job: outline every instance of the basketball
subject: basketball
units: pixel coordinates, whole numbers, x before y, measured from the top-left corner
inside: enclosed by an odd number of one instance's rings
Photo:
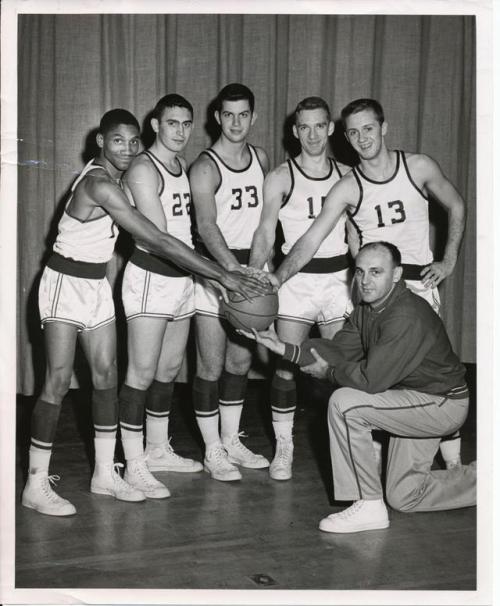
[[[310,350],[313,348],[316,350],[317,354],[328,362],[331,360],[331,351],[332,353],[331,341],[319,338],[315,338],[313,339],[309,339],[301,345],[301,353],[299,358],[296,363],[301,367],[314,363],[316,360]]]
[[[267,329],[272,323],[276,317],[278,312],[278,297],[276,293],[270,293],[247,300],[240,294],[231,292],[228,295],[229,302],[223,301],[223,309],[226,317],[233,327],[249,331],[253,328],[258,331]]]

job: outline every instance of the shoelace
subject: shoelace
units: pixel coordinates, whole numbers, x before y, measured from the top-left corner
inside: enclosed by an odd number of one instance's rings
[[[171,445],[171,439],[173,438],[168,438],[168,441],[166,445],[165,443],[165,449],[169,456],[170,456],[176,459],[182,460],[182,457],[177,454],[173,449]]]
[[[237,435],[232,438],[231,442],[231,446],[235,447],[246,456],[258,457],[254,453],[247,448],[240,440],[240,438],[247,438],[248,436],[244,431],[240,431]]]
[[[223,446],[219,445],[213,449],[211,458],[215,461],[218,466],[224,466],[228,467],[230,464],[227,458],[227,453]]]
[[[112,475],[114,482],[120,487],[129,491],[134,489],[122,478],[119,470],[125,466],[121,463],[117,462],[113,464]]]
[[[59,475],[54,474],[46,477],[41,486],[43,493],[47,498],[53,502],[58,502],[64,500],[60,496],[55,493],[51,486],[51,484],[55,486],[60,479]]]
[[[280,465],[286,466],[289,462],[289,450],[286,443],[284,441],[282,444],[278,445],[277,453],[277,457]]]
[[[135,464],[136,468],[135,472],[139,475],[140,479],[144,482],[146,486],[156,487],[159,483],[149,471],[147,467],[146,462],[150,456],[144,455],[140,461]]]
[[[356,501],[356,502],[351,505],[351,506],[339,513],[339,517],[346,518],[350,517],[358,512],[362,506],[362,501]]]

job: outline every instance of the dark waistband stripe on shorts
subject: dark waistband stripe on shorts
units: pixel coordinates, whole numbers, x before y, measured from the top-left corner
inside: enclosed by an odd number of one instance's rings
[[[250,249],[230,249],[230,250],[241,265],[248,265],[250,257]],[[215,260],[213,256],[202,242],[197,242],[195,247],[197,252],[207,258],[211,260]]]
[[[421,280],[422,276],[420,275],[422,270],[428,266],[426,265],[406,264],[402,264],[403,272],[403,276],[402,276],[404,280]]]
[[[64,274],[76,277],[91,279],[103,279],[106,275],[106,271],[107,263],[93,263],[81,261],[65,257],[55,252],[54,252],[49,259],[47,263],[47,267]]]
[[[304,273],[321,274],[332,273],[345,270],[349,267],[349,256],[345,254],[332,257],[316,258],[311,259],[300,271],[300,273]]]
[[[172,277],[186,277],[191,275],[190,272],[161,257],[148,253],[137,248],[135,248],[130,258],[130,262],[143,269],[163,276]]]

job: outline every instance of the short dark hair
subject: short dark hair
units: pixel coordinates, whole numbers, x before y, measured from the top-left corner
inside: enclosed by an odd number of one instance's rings
[[[351,102],[342,109],[341,114],[341,118],[345,129],[347,118],[351,115],[369,109],[373,111],[377,120],[381,125],[384,121],[384,112],[380,103],[374,99],[366,98],[360,98],[362,99],[357,99]]]
[[[134,126],[140,131],[140,128],[137,120],[132,113],[127,110],[118,108],[107,111],[102,117],[99,126],[98,133],[104,135],[118,125],[123,124]]]
[[[188,100],[182,96],[176,93],[172,93],[164,96],[157,102],[155,107],[152,112],[151,117],[156,119],[161,120],[164,110],[167,108],[179,107],[187,109],[193,118],[194,113],[192,104]]]
[[[402,263],[401,254],[397,246],[389,242],[385,241],[376,241],[364,244],[359,250],[358,254],[365,250],[372,249],[376,249],[383,248],[388,251],[392,259],[394,267],[400,267]]]
[[[251,112],[253,113],[255,105],[255,97],[251,90],[245,85],[238,83],[230,83],[220,90],[216,98],[214,106],[215,110],[219,112],[222,111],[223,101],[231,101],[248,100]]]
[[[302,111],[307,110],[322,109],[326,110],[328,122],[331,120],[331,114],[329,106],[325,100],[319,97],[315,96],[305,98],[298,103],[295,109],[294,116],[294,121],[297,125],[298,114]]]

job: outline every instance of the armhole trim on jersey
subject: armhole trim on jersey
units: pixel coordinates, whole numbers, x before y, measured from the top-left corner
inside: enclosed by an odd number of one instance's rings
[[[420,194],[427,202],[430,199],[424,193],[416,184],[413,179],[409,170],[409,169],[404,151],[400,151],[401,155],[406,174],[409,180],[412,185]]]
[[[156,162],[158,161],[163,166],[160,160],[153,154],[149,150],[145,150],[141,152],[149,158],[160,177],[160,187],[158,192],[158,196],[161,196],[164,191],[165,187],[165,183],[164,178],[161,171]],[[163,168],[167,170],[166,167]]]
[[[76,188],[87,174],[95,168],[104,170],[105,174],[109,176],[109,174],[105,167],[94,163],[95,157],[85,165],[82,171],[75,180],[71,187],[69,197],[65,204],[63,213],[74,220],[78,221],[79,223],[84,224],[99,220],[105,217],[109,217],[109,213],[101,206],[97,206],[94,208],[103,208],[104,214],[97,217],[85,219],[81,219],[68,212],[68,208],[74,196]]]
[[[64,213],[74,220],[75,220],[82,224],[87,224],[101,219],[106,217],[110,217],[109,213],[104,209],[103,208],[104,212],[105,213],[97,217],[85,219],[81,219],[75,216],[70,213],[65,208]],[[102,208],[101,206],[97,206],[94,208]]]
[[[347,218],[353,226],[355,229],[358,235],[359,239],[359,247],[360,249],[363,244],[363,235],[362,231],[352,216],[348,213],[347,214]]]
[[[214,191],[214,195],[217,194],[222,185],[223,179],[219,164],[218,163],[219,158],[217,154],[212,149],[208,149],[202,151],[200,155],[204,154],[209,157],[216,167],[219,175],[219,183]],[[221,159],[222,164],[224,165]]]
[[[330,160],[333,164],[334,165],[337,172],[339,176],[339,178],[342,178],[343,176],[335,159],[331,157]]]
[[[289,201],[291,197],[294,188],[295,182],[291,159],[287,159],[287,163],[289,168],[291,180],[291,185],[288,193],[282,203],[280,207],[280,209],[284,208]]]
[[[262,171],[263,176],[265,179],[265,172],[258,154],[255,148],[255,147],[250,144],[247,144],[250,151],[254,154],[258,164],[260,167]],[[249,164],[249,166],[248,169],[250,166]]]
[[[180,170],[178,173],[173,173],[160,158],[159,158],[149,149],[142,152],[147,155],[158,164],[163,168],[172,176],[175,178],[178,178],[182,176],[182,170],[183,168],[179,158],[176,157],[177,162]]]
[[[355,216],[359,210],[363,199],[363,188],[361,180],[358,174],[357,174],[359,169],[353,166],[352,171],[354,176],[357,182],[359,189],[359,199],[355,209],[352,212],[346,209],[346,213],[349,218],[351,218]]]

